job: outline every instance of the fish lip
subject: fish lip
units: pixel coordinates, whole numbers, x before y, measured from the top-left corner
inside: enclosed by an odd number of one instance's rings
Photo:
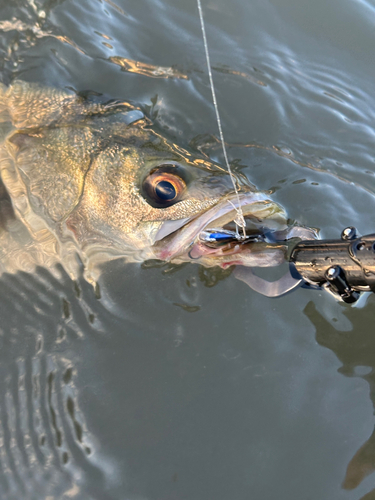
[[[160,229],[155,238],[154,251],[157,257],[163,260],[170,260],[186,251],[196,239],[201,232],[212,222],[241,206],[243,209],[258,202],[267,202],[275,204],[265,193],[259,192],[246,192],[240,193],[238,197],[235,193],[229,196],[224,197],[216,204],[204,212],[204,213],[193,218],[187,222],[182,222],[181,226],[172,233],[161,238],[157,238],[163,229]],[[184,237],[181,237],[181,230],[184,229]]]

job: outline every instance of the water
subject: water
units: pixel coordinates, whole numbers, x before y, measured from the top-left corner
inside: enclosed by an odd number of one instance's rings
[[[262,297],[226,273],[214,273],[193,265],[180,267],[127,265],[118,260],[107,265],[96,291],[82,278],[73,283],[60,267],[54,273],[41,269],[33,274],[4,275],[0,281],[0,373],[0,499],[190,500],[223,499],[370,499],[374,497],[375,440],[374,436],[375,340],[373,329],[375,298],[371,296],[354,307],[337,303],[323,293],[301,290],[275,301]],[[212,0],[203,2],[215,82],[229,156],[235,171],[244,173],[258,187],[269,191],[301,223],[320,228],[322,237],[338,237],[343,226],[356,225],[362,234],[374,231],[375,185],[373,67],[375,4],[370,2],[286,0],[271,1]],[[195,0],[93,1],[18,1],[1,3],[0,71],[6,84],[15,78],[95,91],[149,105],[149,112],[163,129],[183,147],[191,142],[222,162],[220,147],[209,138],[216,130]]]

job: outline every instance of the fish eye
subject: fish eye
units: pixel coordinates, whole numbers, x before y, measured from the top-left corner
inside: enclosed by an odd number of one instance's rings
[[[150,204],[156,208],[165,208],[176,203],[181,200],[181,195],[186,188],[186,184],[180,167],[176,165],[162,165],[154,169],[153,169],[143,181],[142,193]]]
[[[170,201],[174,200],[177,195],[177,192],[175,187],[171,181],[167,180],[162,180],[156,184],[155,187],[155,194],[160,198],[158,199],[166,201]]]

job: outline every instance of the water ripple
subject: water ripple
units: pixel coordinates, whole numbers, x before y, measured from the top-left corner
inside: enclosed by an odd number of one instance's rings
[[[98,441],[91,433],[80,403],[81,396],[77,384],[79,378],[80,354],[88,336],[92,339],[102,334],[97,315],[103,312],[102,320],[111,316],[95,296],[93,288],[85,282],[82,276],[78,282],[72,282],[62,269],[58,269],[54,276],[43,269],[35,276],[24,273],[3,276],[0,282],[0,313],[4,319],[0,334],[0,376],[3,381],[0,387],[0,497],[5,500],[39,500],[46,497],[69,498],[77,495],[81,499],[96,498],[95,491],[103,491],[109,479],[108,472],[114,477],[116,468],[107,464],[105,457],[98,451]]]

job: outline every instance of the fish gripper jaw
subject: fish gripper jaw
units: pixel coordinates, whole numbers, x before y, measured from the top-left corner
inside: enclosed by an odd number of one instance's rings
[[[333,240],[304,240],[295,245],[290,256],[291,271],[298,274],[303,280],[305,285],[315,288],[324,288],[338,298],[348,303],[357,302],[361,292],[370,291],[375,292],[375,234],[360,236],[354,227],[348,227],[341,233],[341,239]]]

